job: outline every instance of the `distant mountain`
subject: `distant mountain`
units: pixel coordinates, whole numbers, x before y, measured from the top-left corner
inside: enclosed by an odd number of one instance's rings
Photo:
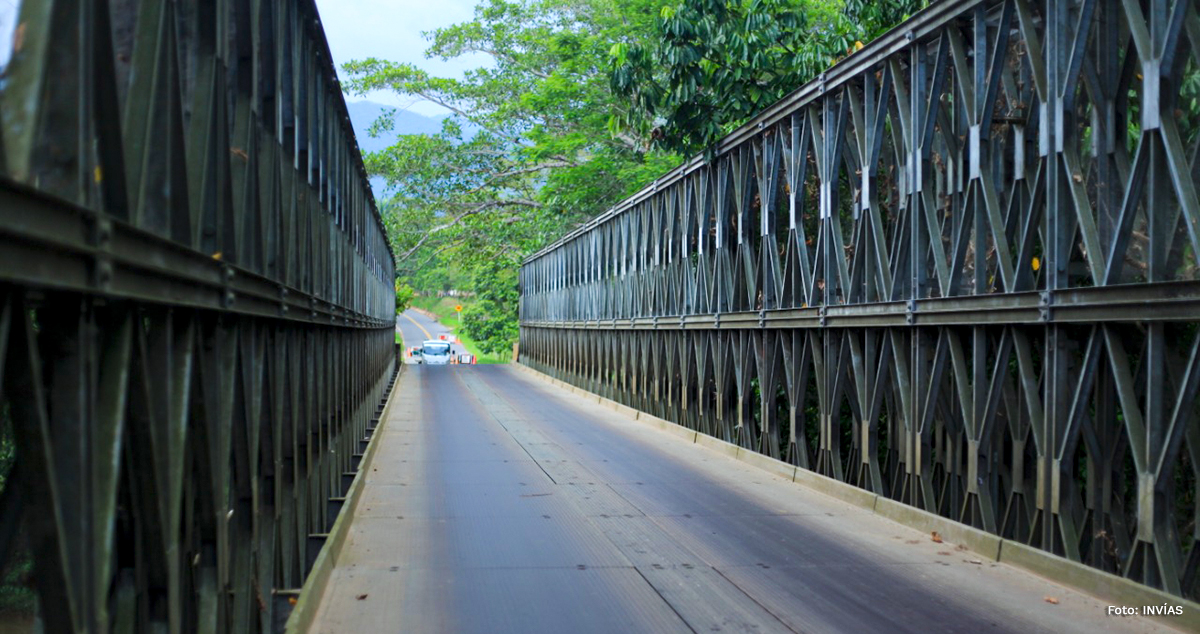
[[[369,101],[347,102],[347,108],[360,150],[364,154],[383,150],[394,144],[400,134],[435,134],[441,131],[444,116],[430,117],[397,108],[394,117],[394,126],[391,132],[384,133],[377,137],[371,137],[368,132],[372,124],[382,115],[393,107]],[[381,201],[386,198],[385,183],[383,177],[375,176],[370,179],[371,186],[376,198]]]
[[[382,134],[378,137],[373,138],[367,133],[370,126],[383,114],[391,110],[391,106],[369,101],[347,102],[347,108],[360,149],[363,153],[379,151],[385,149],[394,143],[399,134],[435,134],[441,131],[444,116],[430,117],[402,109],[396,109],[394,118],[395,124],[392,132]]]
[[[442,130],[442,122],[449,115],[427,116],[401,109],[395,109],[393,130],[372,138],[368,133],[369,128],[379,117],[393,108],[383,104],[369,101],[347,102],[347,108],[359,147],[363,154],[381,151],[393,145],[400,134],[436,134]],[[381,200],[386,197],[383,178],[377,176],[370,179],[372,189],[377,199]],[[469,139],[480,129],[476,126],[467,123],[463,128],[464,137]]]

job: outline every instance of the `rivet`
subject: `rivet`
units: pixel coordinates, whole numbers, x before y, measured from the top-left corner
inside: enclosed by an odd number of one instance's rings
[[[111,282],[113,275],[113,269],[111,261],[106,260],[101,260],[96,263],[95,276],[97,286],[104,286]]]
[[[97,219],[96,230],[96,240],[97,246],[107,246],[111,239],[112,235],[112,226],[110,220],[102,217]]]

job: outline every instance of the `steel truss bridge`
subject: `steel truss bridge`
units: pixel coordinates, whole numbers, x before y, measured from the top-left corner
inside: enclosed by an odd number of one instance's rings
[[[723,139],[710,160],[697,157],[527,260],[521,272],[521,358],[535,369],[632,407],[901,502],[1193,600],[1198,596],[1200,513],[1195,496],[1200,457],[1200,268],[1200,107],[1200,11],[1191,0],[943,0],[849,57]]]
[[[22,0],[0,63],[0,464],[0,562],[32,561],[40,621],[46,632],[161,631],[245,632],[274,630],[287,616],[289,591],[300,588],[341,501],[395,371],[393,262],[312,0],[126,1]]]

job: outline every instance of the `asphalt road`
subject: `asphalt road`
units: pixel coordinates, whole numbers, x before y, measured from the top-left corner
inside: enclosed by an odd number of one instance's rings
[[[314,632],[924,632],[1161,632],[1159,625],[1136,617],[1108,617],[1104,602],[1010,567],[977,559],[974,554],[782,479],[633,420],[584,397],[554,387],[509,366],[412,366],[398,386],[400,400],[377,436],[378,447],[349,536],[320,607]]]
[[[420,345],[425,339],[438,339],[440,335],[452,332],[440,323],[414,310],[409,309],[397,317],[397,328],[400,332],[406,348]],[[452,350],[454,354],[462,354],[467,352],[461,345],[452,344]],[[406,355],[405,360],[408,364],[416,362]]]

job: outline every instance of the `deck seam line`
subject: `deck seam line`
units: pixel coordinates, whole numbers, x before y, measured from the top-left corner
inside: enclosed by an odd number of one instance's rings
[[[639,576],[654,593],[680,620],[693,634],[698,634],[697,630],[692,626],[682,614],[672,605],[643,573],[638,566],[634,565],[634,569]]]
[[[785,630],[798,634],[803,634],[788,625],[776,614],[748,593],[740,586],[718,570],[715,565],[700,554],[684,545],[677,542],[676,546],[690,557],[710,569],[782,626]],[[641,517],[649,521],[651,525],[665,536],[670,537],[671,531],[659,521],[660,516],[651,516],[613,487],[611,483],[605,482],[604,486],[629,506],[641,513]],[[692,632],[698,632],[679,611],[644,574],[639,565],[632,566],[652,589],[679,617]],[[584,520],[598,529],[602,529],[595,521],[595,517],[585,515]],[[499,399],[504,400],[490,385],[486,385]],[[611,537],[605,536],[608,540],[616,546]],[[519,375],[512,373],[512,377],[519,379]],[[541,386],[537,383],[532,383],[536,388]],[[568,498],[568,504],[576,505]],[[482,383],[486,383],[487,379],[480,379]],[[549,392],[554,395],[554,390]]]
[[[802,634],[799,630],[794,629],[785,622],[776,614],[743,589],[742,587],[726,575],[719,569],[716,566],[710,565],[710,568],[729,583],[750,600],[774,618],[787,630],[796,634]]]
[[[478,391],[468,382],[462,379],[462,373],[455,373],[456,380],[466,387],[467,390],[478,403],[482,406],[481,409],[486,412],[489,417],[493,419],[526,454],[530,459],[546,476],[555,486],[559,486],[557,482],[551,475],[533,455],[529,450],[503,422],[493,413],[491,409],[485,406]],[[488,388],[496,398],[500,398],[496,393]]]

